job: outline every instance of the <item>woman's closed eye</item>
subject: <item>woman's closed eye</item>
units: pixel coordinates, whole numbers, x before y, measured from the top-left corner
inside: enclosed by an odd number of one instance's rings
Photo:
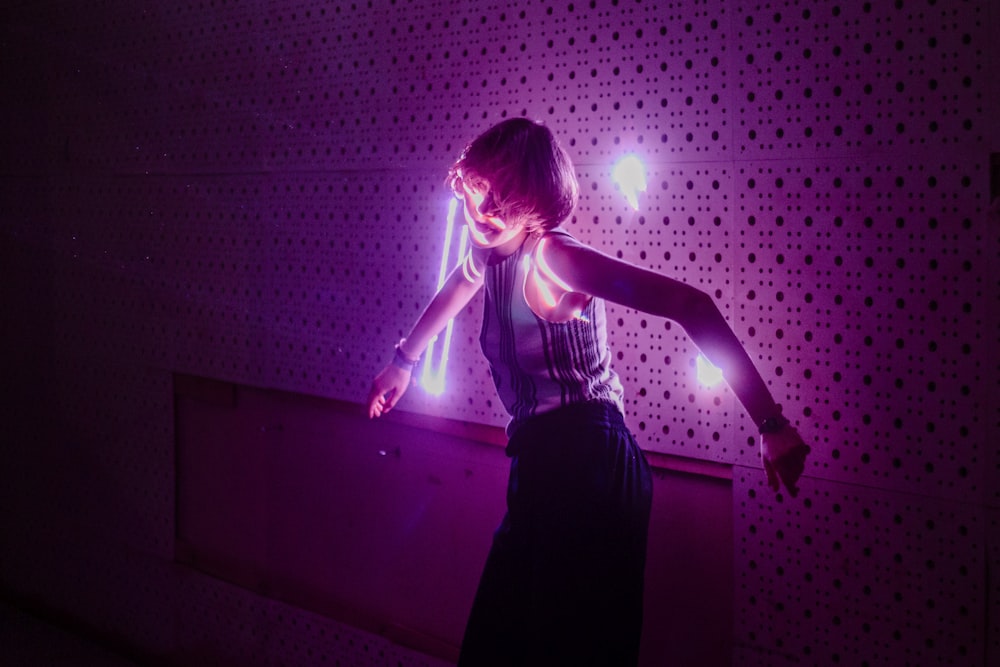
[[[496,198],[492,190],[486,189],[485,194],[479,202],[477,207],[480,213],[484,215],[496,215],[499,211],[499,207],[496,201]]]
[[[460,188],[456,191],[462,199],[468,197],[474,207],[481,215],[488,216],[496,216],[499,212],[500,207],[497,202],[495,194],[488,184],[478,179],[474,180],[461,179],[460,184]]]

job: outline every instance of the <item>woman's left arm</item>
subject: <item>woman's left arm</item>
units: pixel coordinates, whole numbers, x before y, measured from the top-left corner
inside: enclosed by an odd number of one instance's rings
[[[677,322],[708,360],[723,371],[723,376],[762,433],[762,453],[772,488],[778,476],[794,495],[796,481],[801,474],[808,449],[793,428],[787,424],[758,370],[710,296],[704,292],[677,280],[604,254],[570,237],[558,235],[558,241],[544,245],[544,260],[552,270],[574,290]],[[799,463],[792,466],[789,456]]]

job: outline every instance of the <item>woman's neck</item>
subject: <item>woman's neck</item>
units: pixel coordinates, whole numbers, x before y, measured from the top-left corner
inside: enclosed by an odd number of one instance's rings
[[[525,242],[530,237],[526,230],[522,230],[521,232],[502,244],[492,249],[491,257],[498,262],[509,256],[518,250]]]

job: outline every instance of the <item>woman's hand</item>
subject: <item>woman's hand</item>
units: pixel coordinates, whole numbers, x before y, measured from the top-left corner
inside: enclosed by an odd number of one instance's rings
[[[811,450],[804,442],[796,430],[789,424],[777,431],[761,435],[761,456],[764,466],[769,486],[776,492],[784,485],[793,498],[798,494],[796,483],[804,471],[806,458]]]
[[[411,371],[405,370],[394,364],[390,363],[377,375],[372,384],[368,397],[368,412],[370,418],[378,417],[392,409],[406,391],[411,381]]]

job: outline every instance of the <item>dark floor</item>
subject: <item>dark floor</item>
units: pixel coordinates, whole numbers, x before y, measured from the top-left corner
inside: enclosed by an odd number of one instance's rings
[[[0,601],[0,663],[6,667],[84,666],[89,667],[139,667],[136,663],[113,653],[95,642],[40,619],[5,602]]]

